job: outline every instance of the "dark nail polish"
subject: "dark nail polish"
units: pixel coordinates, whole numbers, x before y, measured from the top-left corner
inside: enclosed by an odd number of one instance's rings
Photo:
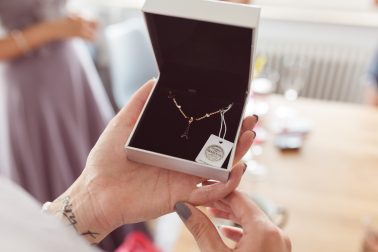
[[[175,208],[174,206],[176,212],[179,216],[184,222],[188,220],[191,215],[192,214],[190,209],[183,203],[181,202],[179,202],[175,204]]]
[[[257,134],[253,129],[252,131],[254,135],[253,139],[254,138],[255,139],[257,135]]]
[[[245,162],[244,164],[243,175],[247,169],[247,164]]]
[[[256,119],[256,122],[260,121],[259,120],[259,116],[255,114],[253,115]]]

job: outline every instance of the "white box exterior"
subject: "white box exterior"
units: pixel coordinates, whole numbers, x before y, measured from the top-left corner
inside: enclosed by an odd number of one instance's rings
[[[146,0],[142,10],[143,12],[204,21],[248,28],[253,29],[253,41],[251,53],[251,69],[254,64],[254,57],[257,39],[258,26],[260,15],[260,8],[247,5],[243,5],[213,0]],[[153,92],[153,90],[150,95],[136,124],[125,146],[128,159],[134,161],[154,166],[156,166],[201,177],[226,182],[232,169],[237,140],[239,136],[242,122],[240,121],[229,163],[227,169],[214,167],[196,162],[166,155],[133,147],[129,145],[131,140]],[[247,99],[246,99],[243,110],[243,118],[246,110]],[[251,83],[253,71],[251,70],[249,84]],[[249,95],[250,85],[246,93],[246,97]]]

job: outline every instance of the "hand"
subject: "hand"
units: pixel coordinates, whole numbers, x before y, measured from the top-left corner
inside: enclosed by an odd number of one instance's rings
[[[79,16],[73,15],[52,22],[51,28],[55,35],[59,39],[66,39],[70,38],[77,37],[90,41],[94,41],[96,37],[97,27],[97,22],[87,20]]]
[[[373,229],[369,228],[366,233],[363,243],[363,246],[362,251],[365,252],[378,252],[378,231]]]
[[[235,248],[231,249],[225,245],[214,226],[206,215],[196,208],[186,203],[178,203],[175,207],[176,211],[196,240],[199,247],[202,252],[229,252],[233,251],[237,252],[241,251],[256,252],[287,252],[291,251],[291,242],[278,227],[274,225],[262,211],[246,196],[239,192],[235,191],[225,198],[211,204],[210,212],[216,217],[230,220],[240,225],[243,229],[232,227],[221,227],[220,230],[224,236],[236,242]]]
[[[75,229],[80,230],[89,229],[94,232],[102,234],[93,239],[88,239],[92,242],[98,242],[106,235],[120,225],[148,220],[172,212],[176,203],[180,201],[184,201],[196,205],[208,203],[223,198],[234,190],[239,183],[246,166],[241,163],[236,163],[231,173],[229,181],[225,183],[216,183],[208,186],[198,187],[196,186],[205,180],[202,178],[134,162],[128,160],[124,149],[124,145],[129,137],[132,130],[155,83],[151,80],[137,92],[126,107],[121,110],[118,114],[109,124],[90,153],[84,171],[77,181],[57,200],[52,204],[52,212],[58,213],[62,206],[64,198],[70,197],[70,207],[69,211],[75,213]],[[257,117],[249,117],[244,120],[234,159],[238,162],[250,147],[256,134],[252,130],[257,121]]]

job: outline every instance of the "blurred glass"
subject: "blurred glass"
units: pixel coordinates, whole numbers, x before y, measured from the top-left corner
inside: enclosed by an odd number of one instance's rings
[[[269,107],[267,100],[268,96],[276,91],[277,83],[279,79],[279,73],[269,66],[267,57],[263,55],[257,55],[256,59],[254,71],[254,78],[252,82],[252,99],[253,113],[262,116],[268,113]]]
[[[279,75],[277,71],[276,71],[270,67],[265,67],[254,79],[252,83],[253,98],[254,106],[254,113],[260,116],[267,114],[269,110],[269,104],[267,100],[268,96],[275,92],[277,83],[279,79]]]
[[[308,75],[309,71],[309,63],[308,59],[302,56],[285,56],[282,62],[283,64],[280,83],[281,87],[284,92],[284,96],[286,100],[290,101],[294,101],[298,98],[300,90],[303,88],[307,80]]]
[[[268,97],[276,91],[277,82],[279,79],[279,73],[269,66],[268,59],[265,55],[260,54],[256,57],[254,69],[254,78],[252,82],[252,92],[247,108],[247,114],[251,115],[254,114],[259,115],[260,121],[254,130],[256,133],[256,137],[253,145],[243,158],[244,161],[247,165],[247,173],[253,176],[253,179],[259,180],[265,176],[266,169],[263,165],[253,159],[253,158],[262,154],[263,152],[263,144],[265,141],[267,136],[267,132],[262,125],[263,117],[269,112],[269,104]]]

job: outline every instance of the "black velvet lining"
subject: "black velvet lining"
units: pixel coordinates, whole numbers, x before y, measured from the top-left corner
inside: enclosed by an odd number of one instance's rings
[[[160,77],[154,92],[130,142],[130,146],[159,153],[194,161],[211,134],[218,135],[221,123],[220,114],[193,123],[190,128],[188,141],[181,137],[188,124],[188,120],[183,117],[169,96],[170,91],[174,94],[177,101],[188,116],[200,117],[206,114],[226,107],[232,103],[232,107],[225,115],[227,126],[226,140],[233,142],[236,136],[248,90],[248,86],[250,71],[252,36],[252,29],[179,18],[170,17],[153,14],[146,14],[146,19],[151,39],[160,69]],[[221,168],[227,168],[229,161],[228,157]]]

